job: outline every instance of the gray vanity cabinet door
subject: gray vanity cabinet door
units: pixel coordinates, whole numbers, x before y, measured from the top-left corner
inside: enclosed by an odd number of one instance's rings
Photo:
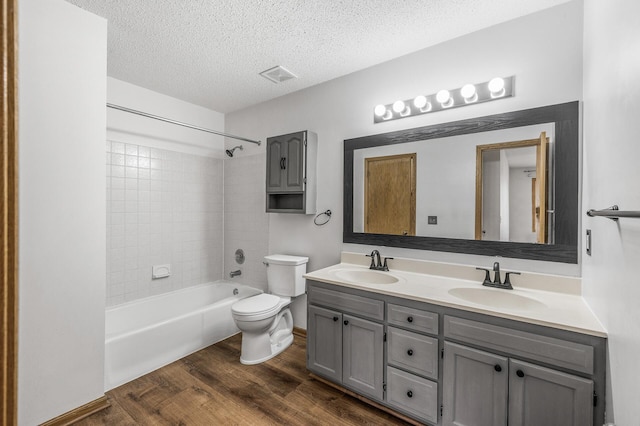
[[[550,369],[515,360],[510,360],[509,375],[509,426],[574,426],[591,425],[593,412],[592,400],[593,392],[593,381]]]
[[[383,340],[384,334],[383,325],[344,314],[343,319],[343,371],[342,380],[343,384],[362,394],[379,400],[383,400]]]
[[[444,342],[443,400],[443,425],[468,426],[507,426],[508,358],[448,342]]]
[[[342,329],[343,325],[342,314],[338,312],[314,306],[308,306],[308,315],[309,317],[307,345],[308,355],[307,368],[311,371],[334,381],[340,383],[342,379]]]

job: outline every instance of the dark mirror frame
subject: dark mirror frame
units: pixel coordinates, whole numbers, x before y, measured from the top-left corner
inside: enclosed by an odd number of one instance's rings
[[[579,192],[579,101],[566,103],[422,127],[344,140],[344,214],[343,243],[349,243],[398,247],[423,250],[450,252],[578,264],[578,244]],[[354,150],[373,147],[419,141],[540,124],[555,123],[555,171],[554,175],[555,195],[555,244],[545,245],[541,244],[428,237],[357,233],[353,233],[353,166]]]

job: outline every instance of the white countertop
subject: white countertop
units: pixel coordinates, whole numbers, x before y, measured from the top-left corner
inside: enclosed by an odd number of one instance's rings
[[[607,332],[581,296],[572,292],[550,291],[524,286],[518,286],[516,276],[512,279],[514,290],[496,289],[482,286],[483,272],[478,271],[475,275],[482,277],[477,280],[462,279],[439,275],[434,275],[406,270],[395,269],[390,264],[390,272],[383,272],[398,277],[399,282],[390,284],[371,284],[344,280],[337,276],[338,271],[368,271],[369,267],[355,263],[346,263],[343,255],[343,263],[305,274],[305,278],[317,281],[418,301],[529,323],[601,337],[607,337]],[[506,303],[499,307],[493,307],[464,300],[450,294],[450,290],[460,288],[483,289],[488,292],[506,292],[540,302],[526,308]],[[523,282],[536,281],[529,276]],[[543,282],[539,287],[546,288]],[[496,293],[496,300],[501,296]],[[543,275],[539,280],[545,280]]]

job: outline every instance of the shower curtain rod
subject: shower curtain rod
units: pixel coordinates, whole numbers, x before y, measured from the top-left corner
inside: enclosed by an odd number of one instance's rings
[[[261,145],[261,141],[258,141],[213,130],[169,119],[155,115],[132,109],[109,103],[105,105],[110,108],[134,114],[157,120],[193,129],[226,137],[244,141]]]

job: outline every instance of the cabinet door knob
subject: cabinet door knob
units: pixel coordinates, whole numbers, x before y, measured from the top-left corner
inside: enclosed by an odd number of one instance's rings
[[[336,322],[340,319],[339,318],[338,316],[334,316],[333,319],[334,322]]]
[[[348,320],[344,320],[344,324],[345,326],[348,325],[349,321]]]
[[[517,370],[516,373],[517,376],[521,378],[524,377],[525,374],[524,373],[522,370]]]
[[[412,398],[413,394],[411,390],[410,389],[407,393],[407,396],[410,398]]]
[[[407,319],[408,322],[411,323],[413,322],[413,317],[411,316],[410,315]]]
[[[413,350],[411,349],[410,348],[407,352],[408,355],[411,356],[413,355]]]
[[[494,369],[496,372],[500,372],[502,371],[502,367],[500,365],[496,364],[494,367]]]

